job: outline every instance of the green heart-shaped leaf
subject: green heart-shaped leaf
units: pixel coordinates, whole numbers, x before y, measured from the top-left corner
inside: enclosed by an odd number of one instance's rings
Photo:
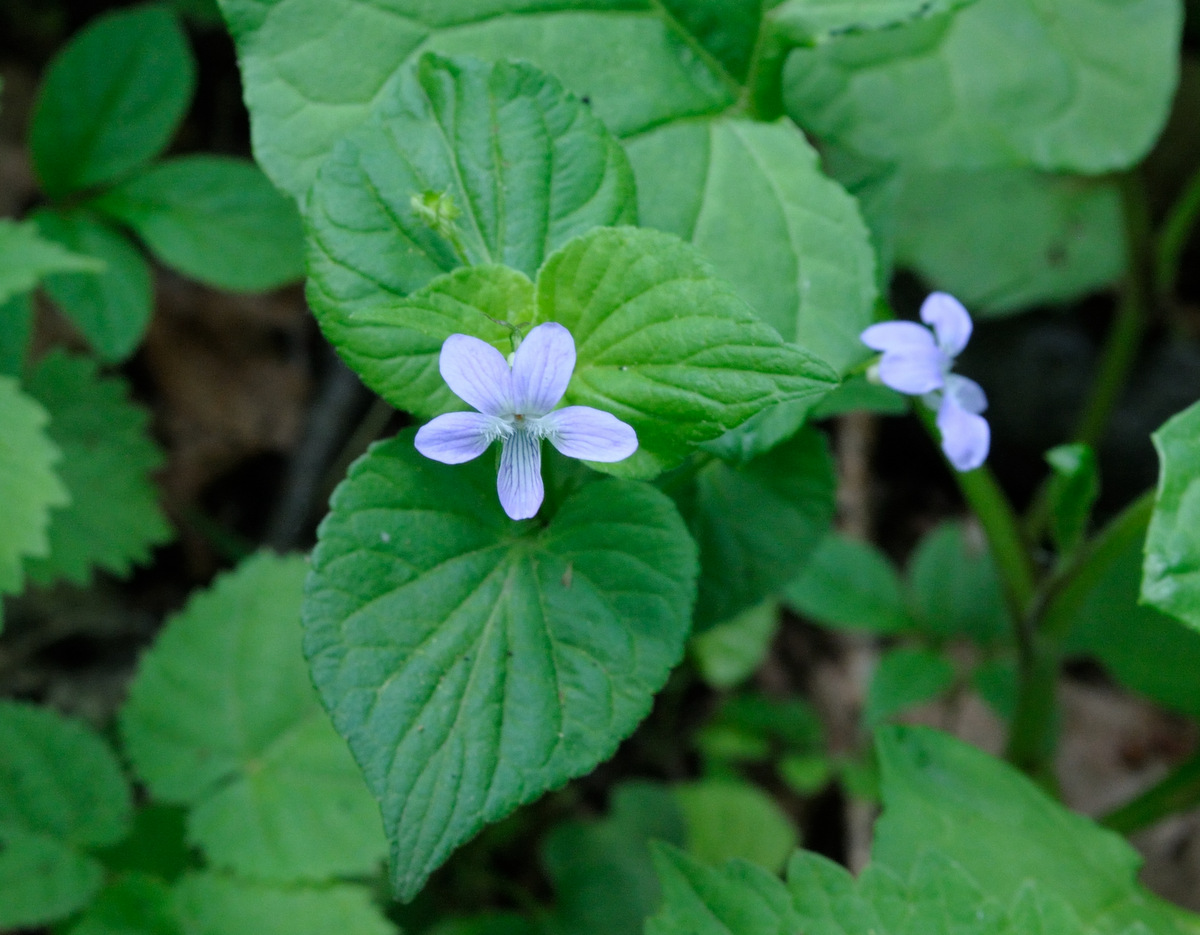
[[[587,484],[566,499],[547,525],[511,522],[499,507],[491,459],[450,467],[421,457],[408,433],[373,447],[338,488],[315,551],[304,604],[305,646],[317,688],[379,799],[391,840],[395,885],[402,899],[412,899],[428,875],[480,828],[604,760],[648,712],[651,699],[683,652],[695,592],[696,550],[669,498],[647,485],[612,479]]]

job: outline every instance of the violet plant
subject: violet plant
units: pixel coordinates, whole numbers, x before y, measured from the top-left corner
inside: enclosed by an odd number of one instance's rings
[[[218,0],[237,47],[259,165],[303,217],[307,302],[329,344],[406,427],[363,451],[334,492],[310,558],[252,556],[187,602],[144,656],[118,718],[119,756],[86,726],[21,703],[0,706],[0,925],[224,935],[395,931],[597,935],[856,931],[1186,935],[1200,922],[1142,886],[1130,844],[1055,800],[1056,685],[1068,656],[1097,658],[1125,688],[1198,718],[1193,661],[1200,660],[1197,405],[1175,415],[1154,435],[1162,469],[1158,488],[1102,516],[1096,453],[1159,295],[1170,293],[1199,204],[1195,179],[1152,239],[1135,172],[1162,128],[1177,81],[1180,0],[771,0],[760,5],[590,0]],[[52,68],[33,129],[34,157],[53,205],[0,229],[30,260],[13,273],[0,253],[0,295],[26,295],[40,279],[105,360],[129,354],[145,329],[144,261],[114,223],[186,273],[224,259],[212,281],[252,288],[297,272],[294,207],[261,185],[235,199],[270,230],[210,251],[205,211],[186,199],[231,170],[156,159],[192,87],[171,15],[149,6],[108,19],[150,39],[122,44],[142,71],[165,75],[144,127],[112,68],[97,95],[80,76],[105,55],[93,32]],[[954,367],[982,319],[1073,299],[1122,279],[1120,303],[1079,428],[1047,454],[1046,480],[1022,517],[987,464],[992,441],[983,388]],[[929,532],[901,574],[880,547],[833,530],[837,476],[824,421],[851,411],[898,414],[907,408],[906,395],[952,467],[965,515]],[[0,500],[16,505],[0,534],[0,591],[16,593],[47,556],[70,568],[90,563],[55,545],[49,516],[73,498],[70,404],[103,379],[53,353],[26,374],[26,327],[0,381]],[[784,606],[818,624],[880,636],[881,656],[864,699],[863,746],[850,757],[831,756],[812,706],[747,688],[784,621]],[[810,850],[768,789],[810,800],[837,781],[849,796],[882,803],[867,867],[857,876]],[[1008,732],[1004,763],[936,730],[895,724],[918,704],[971,691],[985,699]],[[1126,833],[1200,801],[1195,758],[1103,820]],[[655,782],[598,774],[659,700],[670,717]],[[456,902],[511,841],[540,855],[536,885],[497,883],[470,919]],[[897,265],[934,288],[909,322],[881,300]],[[122,571],[165,532],[148,521],[110,566]],[[121,274],[138,284],[126,306],[85,277]],[[608,817],[579,817],[596,796],[571,782],[596,774]],[[142,500],[154,452],[127,445]],[[997,27],[1031,40],[1019,75]],[[145,856],[165,836],[173,869],[147,869]],[[88,124],[93,97],[128,105]],[[1171,665],[1146,664],[1145,644],[1165,645]],[[681,717],[702,682],[705,713]]]

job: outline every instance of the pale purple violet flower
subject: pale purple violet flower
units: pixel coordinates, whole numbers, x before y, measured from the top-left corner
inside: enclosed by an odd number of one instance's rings
[[[576,362],[575,344],[567,327],[549,321],[533,328],[516,349],[511,368],[500,351],[478,338],[455,333],[444,341],[439,360],[440,374],[454,393],[478,411],[449,413],[436,417],[418,431],[414,443],[420,454],[446,464],[459,464],[478,457],[498,438],[502,443],[497,486],[501,503],[508,517],[517,520],[534,517],[543,501],[544,488],[541,476],[541,440],[545,438],[566,456],[598,462],[616,462],[631,456],[639,445],[634,429],[611,414],[585,405],[554,409],[566,390]]]
[[[985,461],[990,445],[990,427],[981,414],[988,406],[982,387],[968,378],[951,372],[954,360],[966,346],[973,330],[970,315],[961,303],[949,294],[935,291],[926,298],[920,309],[920,317],[934,332],[913,322],[895,321],[873,325],[862,332],[860,339],[869,347],[883,353],[878,365],[878,376],[882,383],[902,393],[921,396],[926,406],[937,411],[937,424],[942,436],[942,448],[948,460],[958,471],[968,471],[979,467]]]

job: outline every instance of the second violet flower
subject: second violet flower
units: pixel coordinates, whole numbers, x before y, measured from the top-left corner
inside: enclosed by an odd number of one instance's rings
[[[545,439],[566,456],[598,462],[616,462],[634,454],[639,443],[634,429],[607,412],[583,405],[554,409],[565,393],[576,363],[575,343],[568,329],[550,321],[534,327],[516,349],[511,368],[500,351],[478,338],[454,333],[444,341],[439,360],[440,374],[454,393],[478,411],[446,413],[433,419],[416,433],[415,446],[422,455],[446,464],[459,464],[480,456],[496,439],[502,442],[497,488],[506,515],[517,521],[535,516],[545,495],[541,472],[541,440]]]
[[[981,414],[988,407],[984,391],[975,381],[952,372],[954,360],[966,346],[972,331],[972,321],[965,307],[950,294],[935,291],[925,299],[920,310],[921,320],[933,330],[909,321],[885,322],[868,327],[859,337],[867,346],[883,353],[878,365],[878,376],[882,383],[902,393],[920,396],[925,404],[937,412],[936,422],[942,437],[942,448],[948,460],[959,471],[969,471],[982,466],[990,448],[990,427]]]

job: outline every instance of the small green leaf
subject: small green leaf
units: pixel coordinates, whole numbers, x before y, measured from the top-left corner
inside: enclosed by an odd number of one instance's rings
[[[817,420],[829,418],[857,411],[864,411],[884,415],[904,415],[910,411],[909,399],[891,388],[868,380],[864,375],[848,377],[812,409],[811,418]]]
[[[898,208],[897,263],[921,274],[931,285],[955,295],[977,315],[1002,315],[1041,304],[1067,302],[1112,284],[1123,274],[1126,264],[1126,240],[1120,194],[1117,183],[1066,176],[1055,176],[1018,168],[975,172],[910,170],[904,173]]]
[[[785,600],[798,612],[828,626],[863,630],[884,634],[898,633],[913,629],[914,624],[906,609],[901,582],[888,558],[872,545],[831,532],[824,537],[801,573],[785,590]]]
[[[1142,601],[1178,618],[1192,627],[1200,629],[1200,436],[1200,402],[1168,420],[1152,437],[1159,455],[1160,471],[1155,508],[1146,539],[1141,596]]]
[[[452,60],[426,55],[379,99],[371,119],[339,143],[319,174],[304,208],[310,240],[310,302],[323,326],[346,324],[360,309],[374,309],[419,289],[433,278],[461,264],[503,264],[534,277],[547,254],[594,226],[635,222],[636,200],[632,171],[619,143],[580,101],[566,93],[557,80],[525,64],[503,63],[492,66],[470,59]],[[442,204],[441,213],[425,203],[427,197]]]
[[[766,656],[779,625],[779,605],[774,601],[769,601],[741,612],[732,618],[717,624],[693,638],[690,648],[702,678],[709,686],[719,690],[731,688],[748,678],[759,668]]]
[[[33,290],[47,274],[62,272],[84,272],[95,273],[103,270],[104,264],[95,258],[75,253],[54,242],[40,237],[37,225],[29,221],[19,222],[0,218],[0,305],[4,305],[12,298]]]
[[[379,911],[373,902],[371,891],[365,887],[352,885],[331,885],[318,888],[289,888],[273,887],[208,873],[185,876],[176,886],[174,892],[176,911],[188,935],[350,935],[397,935],[397,930]]]
[[[734,118],[672,123],[631,140],[627,147],[637,175],[640,222],[689,240],[767,323],[787,339],[828,362],[842,374],[869,354],[857,335],[871,323],[875,294],[873,252],[855,200],[819,170],[816,153],[791,122],[764,123]]]
[[[247,292],[270,289],[304,277],[303,230],[294,204],[274,188],[258,168],[244,160],[200,154],[169,160],[145,169],[90,202],[91,208],[132,228],[160,260],[195,280],[223,289]]]
[[[555,935],[641,935],[646,917],[658,907],[661,898],[648,844],[655,839],[682,846],[687,831],[678,801],[668,788],[647,782],[627,782],[613,789],[610,814],[597,822],[573,821],[558,825],[547,835],[542,851],[542,862],[556,890],[556,907],[546,928]],[[494,935],[488,929],[478,935]]]
[[[1182,5],[1178,0],[1069,0],[980,0],[961,10],[890,29],[845,37],[817,48],[793,51],[785,72],[785,97],[789,113],[800,125],[819,136],[875,158],[940,168],[1019,166],[1094,174],[1125,168],[1139,161],[1155,140],[1167,116],[1177,77]],[[1020,50],[1021,67],[1013,67],[1015,48]]]
[[[43,585],[62,578],[78,585],[87,585],[95,567],[119,576],[128,576],[132,565],[147,561],[152,546],[168,541],[172,532],[161,511],[150,473],[160,466],[164,457],[147,435],[149,414],[129,400],[127,383],[118,377],[100,377],[95,360],[54,351],[41,360],[29,379],[27,390],[51,414],[47,433],[65,456],[59,472],[70,496],[70,504],[52,514],[49,532],[50,554],[26,563],[31,580]]]
[[[1177,619],[1139,601],[1139,587],[1144,580],[1142,539],[1134,536],[1117,555],[1109,556],[1109,565],[1092,577],[1096,584],[1075,610],[1065,648],[1068,653],[1097,657],[1119,682],[1170,709],[1194,717],[1200,717],[1200,693],[1196,692],[1195,673],[1200,670],[1200,632]]]
[[[579,238],[547,260],[537,280],[537,321],[558,321],[573,332],[580,358],[564,401],[607,409],[637,429],[640,447],[636,456],[611,468],[645,473],[674,465],[693,444],[715,438],[776,402],[815,403],[835,382],[825,362],[780,339],[778,333],[760,321],[742,301],[714,278],[692,248],[671,236],[653,231],[622,228],[596,230]]]
[[[312,688],[300,650],[299,612],[306,564],[301,558],[279,558],[263,554],[249,559],[210,590],[196,595],[181,614],[172,619],[143,660],[121,715],[121,728],[132,763],[158,800],[192,806],[188,821],[189,840],[203,849],[212,863],[247,877],[273,881],[324,880],[336,875],[367,874],[378,865],[385,847],[377,811],[343,742],[335,733]]]
[[[22,566],[29,557],[45,556],[49,551],[48,529],[51,508],[66,505],[70,496],[54,469],[62,454],[44,430],[49,417],[39,404],[21,391],[15,380],[0,376],[0,481],[0,502],[5,504],[4,522],[0,524],[0,594],[18,592],[22,583]]]
[[[687,829],[687,852],[708,866],[716,866],[734,858],[746,860],[772,872],[779,872],[798,842],[797,830],[792,820],[767,793],[748,782],[714,779],[682,785],[675,788],[675,793],[683,812]]]
[[[117,179],[163,152],[190,103],[195,81],[195,66],[188,43],[173,13],[161,6],[143,6],[99,16],[77,35],[52,60],[39,93],[29,134],[34,166],[47,193],[56,198]]]
[[[975,0],[785,0],[768,15],[768,22],[779,34],[784,41],[798,45],[815,45],[835,38],[841,35],[896,27],[905,23],[941,14],[969,4]]]
[[[31,294],[26,293],[12,296],[9,300],[0,304],[0,375],[20,378],[28,354],[32,336],[34,321],[34,311]]]
[[[1094,503],[1099,493],[1099,482],[1095,454],[1090,446],[1078,443],[1058,446],[1048,451],[1045,457],[1053,472],[1048,488],[1050,529],[1053,540],[1061,553],[1069,553],[1079,546],[1083,540]]]
[[[695,587],[696,549],[670,500],[647,485],[608,479],[585,485],[564,502],[546,526],[508,521],[497,501],[495,468],[489,458],[451,467],[420,457],[406,432],[394,440],[373,446],[334,494],[332,512],[322,525],[304,603],[305,645],[316,685],[379,798],[392,843],[393,875],[401,899],[411,899],[431,872],[478,829],[603,760],[648,712],[651,699],[683,652]]]
[[[86,851],[117,843],[130,829],[131,795],[114,754],[100,738],[81,722],[67,719],[47,709],[0,700],[0,817],[0,929],[34,927],[65,917],[83,907],[101,886],[103,869]]]
[[[103,273],[61,273],[48,276],[44,283],[45,291],[79,329],[100,357],[107,362],[118,362],[129,356],[139,344],[148,324],[153,307],[153,294],[150,268],[140,252],[124,235],[90,213],[83,211],[62,212],[46,209],[33,215],[42,235],[76,252],[96,258],[104,264]]]
[[[776,876],[749,862],[735,859],[719,869],[711,869],[673,848],[658,844],[654,849],[655,864],[663,891],[663,904],[659,913],[646,922],[646,935],[781,935],[803,931],[792,898]]]
[[[700,631],[729,619],[781,591],[804,568],[827,533],[834,511],[835,477],[824,434],[810,428],[767,454],[737,468],[712,460],[697,473],[694,482],[673,494],[700,548],[701,572],[695,622]]]
[[[1186,929],[1173,923],[1174,911],[1136,882],[1140,857],[1122,838],[1063,808],[1013,768],[949,736],[928,729],[892,727],[876,733],[882,769],[884,812],[877,824],[872,860],[904,877],[931,851],[960,864],[989,898],[1011,905],[1027,880],[1034,880],[1049,893],[1061,898],[1098,935],[1116,935],[1137,920],[1163,935],[1183,935]]]
[[[980,533],[959,522],[947,522],[938,526],[923,539],[912,558],[908,570],[909,598],[912,615],[925,632],[942,638],[964,636],[983,645],[1002,643],[1010,638],[1011,628],[998,572]]]
[[[909,707],[935,699],[953,684],[955,676],[954,668],[944,657],[931,651],[917,648],[896,648],[883,655],[870,683],[865,714],[866,726],[873,728]]]
[[[173,895],[169,886],[160,880],[144,875],[130,875],[119,878],[106,887],[78,921],[67,930],[67,935],[182,935],[183,928],[175,910]]]

